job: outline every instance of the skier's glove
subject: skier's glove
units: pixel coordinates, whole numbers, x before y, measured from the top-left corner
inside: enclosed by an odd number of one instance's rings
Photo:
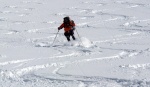
[[[58,31],[59,30],[62,28],[58,27]]]

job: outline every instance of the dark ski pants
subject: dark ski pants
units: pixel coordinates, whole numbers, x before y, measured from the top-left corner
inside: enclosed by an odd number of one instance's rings
[[[64,33],[64,34],[66,37],[69,42],[70,40],[70,36],[72,36],[72,39],[75,40],[74,32],[75,31],[71,30]]]

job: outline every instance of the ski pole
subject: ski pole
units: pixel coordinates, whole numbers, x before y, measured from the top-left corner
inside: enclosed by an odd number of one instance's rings
[[[54,43],[56,39],[59,32],[59,29],[55,37],[51,46],[53,46]]]
[[[77,29],[75,29],[77,33],[81,43],[83,45],[82,41],[78,32]]]

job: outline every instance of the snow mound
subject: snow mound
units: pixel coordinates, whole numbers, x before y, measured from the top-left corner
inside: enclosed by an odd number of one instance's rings
[[[52,45],[49,43],[42,42],[40,43],[36,43],[35,46],[38,47],[50,47]]]
[[[88,39],[84,37],[81,38],[81,43],[83,47],[87,47],[88,48],[93,46],[92,40],[91,42],[89,39]]]
[[[88,48],[93,46],[92,40],[91,42],[89,39],[88,39],[84,37],[81,37],[81,39],[77,39],[69,42],[65,42],[64,45],[65,46],[76,46],[74,47],[80,46]]]

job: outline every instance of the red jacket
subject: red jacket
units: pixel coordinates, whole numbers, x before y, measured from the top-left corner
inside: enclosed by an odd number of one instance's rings
[[[59,28],[60,29],[64,28],[64,30],[65,32],[70,31],[74,26],[75,28],[75,24],[74,21],[70,21],[70,25],[66,26],[65,25],[64,23],[61,24]]]

